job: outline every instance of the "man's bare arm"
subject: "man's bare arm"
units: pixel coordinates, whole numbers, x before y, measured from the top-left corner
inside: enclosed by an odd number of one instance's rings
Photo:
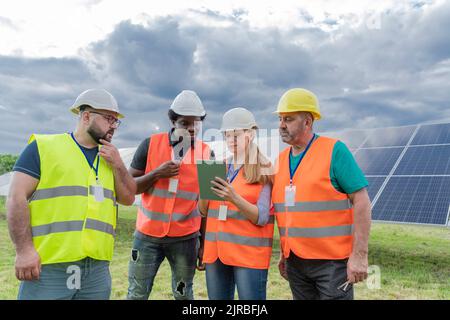
[[[354,283],[362,281],[367,278],[368,260],[368,246],[371,222],[371,203],[366,188],[364,188],[354,193],[349,195],[349,197],[353,205],[354,211],[354,237],[352,253],[349,259],[347,273],[350,282]]]
[[[146,174],[144,170],[138,170],[130,167],[128,171],[135,179],[137,186],[136,194],[140,194],[148,190],[160,179],[165,178],[169,178],[175,176],[179,174],[179,162],[175,161],[168,161],[163,163],[157,168],[155,170],[151,171]]]
[[[114,180],[117,202],[124,205],[132,205],[135,200],[135,195],[137,186],[134,179],[130,175],[127,170],[120,156],[118,149],[111,143],[105,140],[101,139],[99,140],[103,145],[99,151],[99,155],[112,167],[114,174]]]
[[[16,252],[16,261],[15,265],[16,273],[16,277],[20,280],[31,280],[39,278],[40,270],[40,258],[32,242],[32,236],[30,216],[28,201],[36,189],[39,180],[21,172],[14,172],[11,183],[6,205],[7,211],[7,217],[10,236],[15,246]]]

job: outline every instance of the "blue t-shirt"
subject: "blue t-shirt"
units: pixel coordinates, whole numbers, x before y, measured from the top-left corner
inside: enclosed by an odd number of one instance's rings
[[[368,183],[362,171],[359,167],[350,151],[344,143],[340,141],[337,141],[333,149],[330,170],[330,178],[332,184],[336,190],[342,193],[350,194],[368,186]],[[300,160],[301,156],[304,152],[294,157],[290,152],[290,166],[292,173],[297,166]],[[317,134],[315,140],[318,137]]]
[[[21,154],[13,167],[13,171],[21,172],[29,175],[39,180],[41,171],[40,168],[40,159],[38,147],[37,143],[38,142],[34,141],[27,145]],[[89,163],[92,167],[98,152],[98,147],[91,148],[87,148],[80,146],[86,156]]]

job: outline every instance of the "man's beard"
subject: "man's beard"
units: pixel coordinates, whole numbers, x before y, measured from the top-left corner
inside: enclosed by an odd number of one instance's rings
[[[284,143],[288,143],[293,141],[294,140],[300,135],[304,134],[306,130],[306,128],[305,123],[302,123],[302,124],[298,129],[293,132],[291,132],[286,129],[279,129],[279,133],[281,138]],[[283,137],[282,133],[286,134]]]
[[[114,133],[114,130],[112,129],[104,133],[99,129],[93,125],[91,125],[87,130],[88,133],[94,141],[98,144],[102,144],[100,141],[101,139],[111,142],[111,139],[108,139],[108,134],[112,135],[110,136],[112,137]]]

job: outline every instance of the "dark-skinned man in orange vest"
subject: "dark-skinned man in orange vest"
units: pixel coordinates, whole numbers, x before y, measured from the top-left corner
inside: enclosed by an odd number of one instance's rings
[[[199,187],[197,177],[196,160],[209,159],[214,156],[207,145],[196,137],[200,134],[201,124],[206,115],[202,102],[195,92],[190,90],[183,90],[174,100],[169,110],[168,115],[173,127],[167,132],[154,134],[143,141],[137,149],[128,172],[137,180],[137,194],[142,194],[142,204],[139,208],[129,266],[129,285],[127,298],[133,300],[144,300],[148,299],[152,289],[154,279],[163,260],[168,259],[172,272],[172,293],[176,300],[194,300],[193,287],[193,280],[197,264],[201,219],[197,206],[199,195]]]

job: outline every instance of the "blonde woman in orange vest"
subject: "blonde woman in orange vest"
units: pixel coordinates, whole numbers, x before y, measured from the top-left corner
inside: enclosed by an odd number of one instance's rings
[[[271,169],[270,162],[260,152],[257,146],[253,141],[257,127],[253,114],[245,108],[234,108],[224,114],[221,129],[224,133],[227,146],[233,155],[231,159],[227,159],[227,182],[219,178],[212,182],[212,191],[224,200],[218,201],[199,200],[199,208],[202,215],[207,215],[206,229],[203,252],[203,262],[206,266],[206,280],[209,300],[233,300],[236,286],[239,299],[252,300],[265,300],[268,271],[272,249],[273,229],[273,212],[271,204]]]
[[[167,257],[172,273],[172,293],[176,300],[193,300],[193,278],[196,270],[201,218],[197,208],[199,190],[195,160],[208,159],[213,156],[208,146],[198,139],[199,125],[204,119],[206,114],[201,101],[195,92],[184,89],[174,100],[169,110],[168,115],[174,127],[168,132],[155,134],[144,140],[138,148],[131,164],[130,172],[137,182],[137,194],[142,194],[142,204],[138,211],[136,227],[129,265],[129,285],[127,299],[144,300],[149,298],[155,277],[162,261]]]
[[[287,91],[279,101],[277,111],[279,118],[279,129],[282,140],[291,146],[282,151],[277,160],[272,195],[280,235],[281,253],[279,268],[281,275],[288,280],[294,299],[353,299],[353,284],[367,278],[368,260],[368,242],[371,219],[371,206],[366,188],[368,183],[349,150],[342,142],[326,137],[316,135],[313,131],[313,121],[321,118],[318,101],[313,93],[304,89],[296,88]]]

